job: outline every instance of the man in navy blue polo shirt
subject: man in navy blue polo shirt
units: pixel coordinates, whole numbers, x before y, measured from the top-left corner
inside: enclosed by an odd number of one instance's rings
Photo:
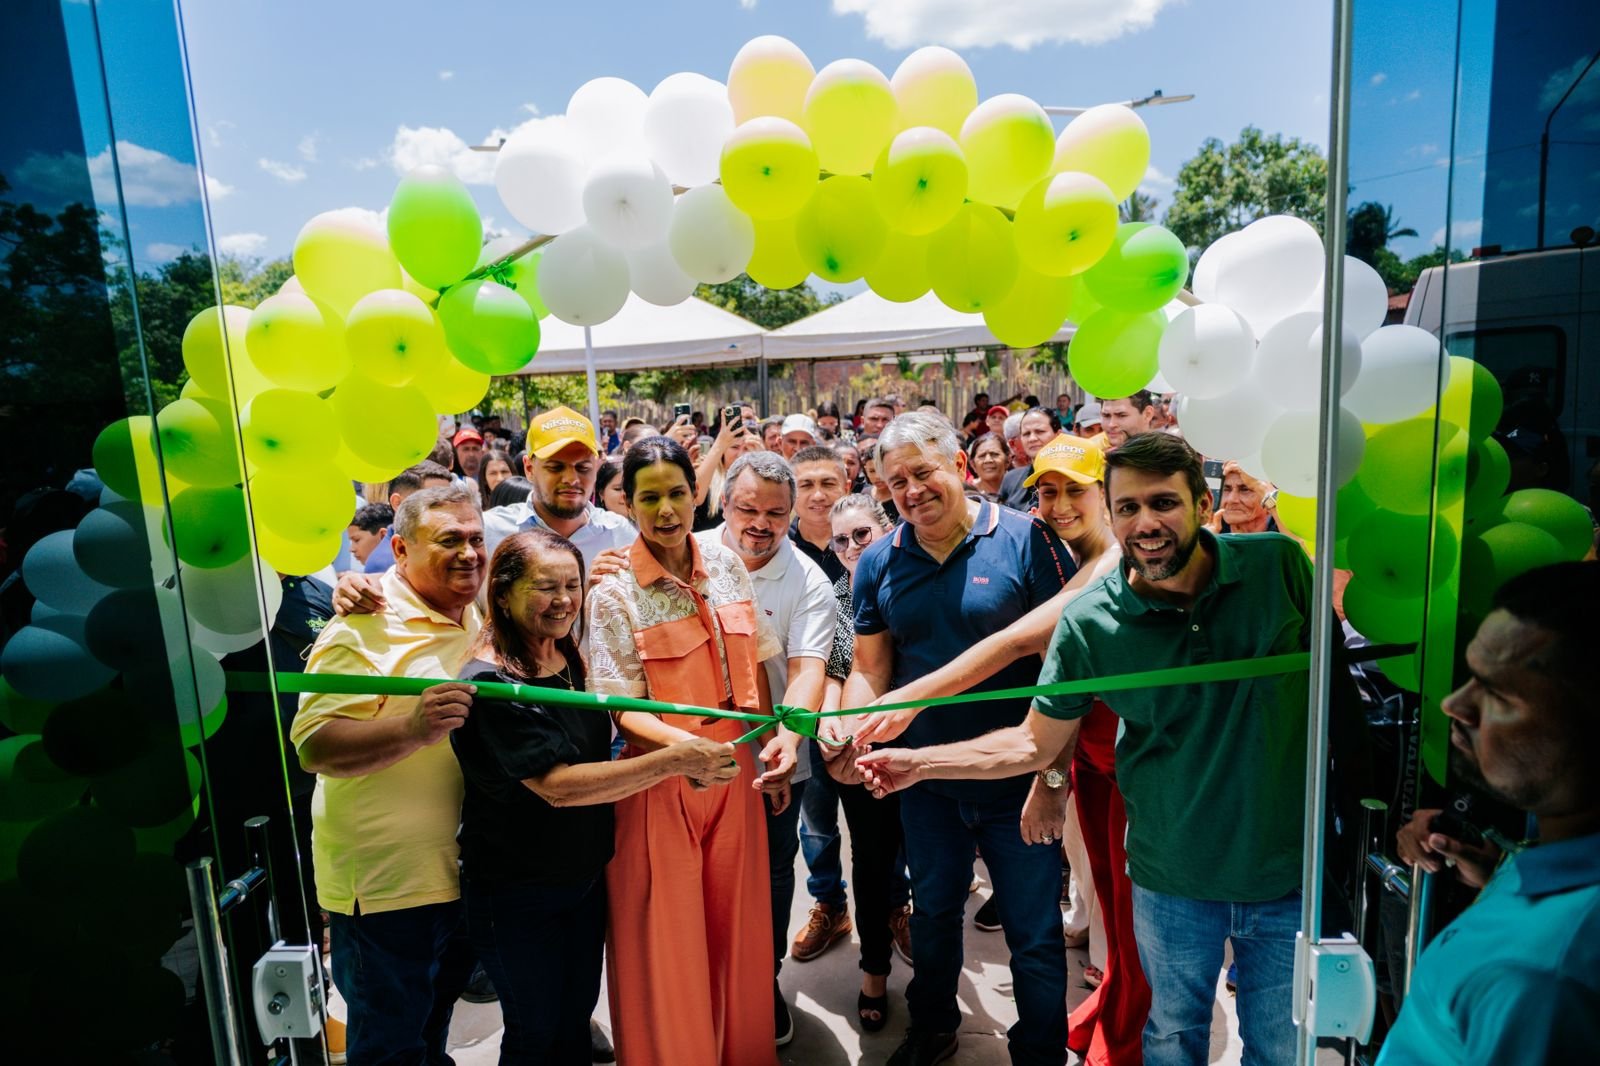
[[[964,493],[965,457],[952,424],[937,414],[917,411],[895,417],[879,438],[879,468],[903,520],[894,532],[866,549],[855,575],[855,659],[843,693],[843,706],[858,706],[931,671],[1058,594],[1076,567],[1055,534],[1042,521],[991,503],[968,500]],[[953,1055],[961,1018],[955,996],[962,963],[963,921],[976,843],[995,887],[1008,946],[1019,1018],[1008,1033],[1012,1063],[1060,1066],[1066,1055],[1066,962],[1061,918],[1059,845],[1025,843],[1019,830],[1025,804],[1057,801],[1042,777],[1026,773],[1000,780],[928,782],[904,793],[901,810],[915,906],[910,923],[915,972],[907,991],[911,1027],[889,1066],[930,1066]],[[916,716],[899,741],[909,747],[954,743],[1022,722],[1029,704],[1023,699],[974,703]],[[1026,656],[978,686],[980,691],[1032,685],[1040,669],[1040,657]],[[854,758],[834,758],[829,766],[847,774]]]

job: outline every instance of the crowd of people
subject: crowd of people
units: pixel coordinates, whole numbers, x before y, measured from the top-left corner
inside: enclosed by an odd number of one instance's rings
[[[1245,1063],[1294,1062],[1293,968],[1299,922],[1309,685],[1305,670],[1247,680],[924,706],[941,697],[1303,652],[1312,644],[1312,573],[1304,545],[1277,529],[1274,489],[1230,462],[1215,493],[1165,398],[1144,394],[1082,403],[978,397],[962,418],[887,397],[764,420],[742,403],[661,426],[558,408],[534,416],[520,441],[490,422],[459,427],[436,455],[368,495],[349,528],[351,564],[330,594],[337,614],[308,651],[306,671],[444,679],[419,696],[305,695],[289,731],[302,767],[318,776],[309,805],[315,890],[330,927],[332,979],[348,1006],[348,1063],[443,1063],[452,1006],[464,993],[500,1001],[503,1063],[770,1064],[795,1032],[780,969],[859,938],[858,1026],[873,1033],[904,1013],[905,1034],[889,1066],[932,1066],[956,1053],[965,914],[978,856],[994,889],[977,923],[1004,933],[1018,1018],[1006,1035],[1014,1064],[1200,1064],[1207,1061],[1216,988],[1230,944]],[[1426,958],[1384,1061],[1558,1061],[1600,1019],[1594,935],[1600,916],[1600,800],[1578,757],[1594,738],[1584,699],[1596,569],[1584,562],[1508,584],[1468,656],[1471,681],[1446,702],[1460,759],[1501,795],[1539,817],[1549,844],[1506,861],[1486,892],[1549,938],[1548,949],[1511,957],[1479,986],[1434,956],[1467,949],[1444,943]],[[821,719],[816,740],[780,724],[741,744],[751,725],[737,718],[478,698],[490,680],[763,716],[776,706],[859,713]],[[1399,847],[1488,879],[1490,863],[1415,821]],[[1067,948],[1088,938],[1095,991],[1069,1013]],[[799,859],[813,904],[802,928],[789,929]],[[896,959],[913,968],[903,1007],[891,1001],[887,980]],[[1487,1001],[1501,976],[1518,984],[1518,1017]],[[615,1050],[592,1020],[605,973]],[[1530,1017],[1548,1055],[1498,1055],[1514,1039],[1531,1048]]]

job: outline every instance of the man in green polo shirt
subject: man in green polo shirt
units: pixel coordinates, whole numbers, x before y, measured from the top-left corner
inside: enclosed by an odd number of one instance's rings
[[[1145,1066],[1200,1066],[1207,1061],[1213,999],[1228,939],[1238,965],[1238,1011],[1246,1062],[1285,1063],[1296,1057],[1291,998],[1294,942],[1298,926],[1309,683],[1302,671],[1266,678],[1108,693],[1103,699],[1124,722],[1116,760],[1129,818],[1128,850],[1138,948],[1153,999],[1143,1038]],[[1040,683],[1304,652],[1310,645],[1312,592],[1310,566],[1298,544],[1280,534],[1217,535],[1204,528],[1212,510],[1199,455],[1179,437],[1153,432],[1134,436],[1107,456],[1106,484],[1113,527],[1128,566],[1088,589],[1066,608],[1052,640]],[[1024,724],[955,745],[873,751],[857,760],[865,781],[882,794],[928,778],[1000,777],[1042,768],[1075,745],[1078,725],[1094,696],[1037,697]]]

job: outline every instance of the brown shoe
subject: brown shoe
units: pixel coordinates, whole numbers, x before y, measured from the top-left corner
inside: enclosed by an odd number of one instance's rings
[[[896,952],[907,965],[914,965],[911,950],[911,939],[909,925],[911,909],[909,904],[901,907],[892,912],[889,922],[893,945]]]
[[[791,957],[796,961],[805,962],[820,956],[837,941],[848,936],[854,927],[847,908],[818,902],[813,904],[806,925],[796,937],[791,947]]]

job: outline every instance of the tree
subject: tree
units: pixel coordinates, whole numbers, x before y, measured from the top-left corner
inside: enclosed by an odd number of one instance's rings
[[[843,297],[838,292],[820,296],[805,283],[790,289],[778,290],[769,289],[755,282],[745,273],[728,282],[713,285],[701,284],[697,288],[694,296],[740,316],[766,329],[774,329],[810,315],[842,301]]]
[[[1155,198],[1136,190],[1119,207],[1119,218],[1121,222],[1156,222],[1158,202]]]
[[[1411,291],[1421,273],[1428,268],[1464,261],[1466,257],[1461,252],[1452,250],[1447,254],[1443,246],[1436,246],[1433,250],[1404,261],[1387,248],[1378,249],[1372,263],[1391,293],[1399,294]]]
[[[1386,249],[1388,242],[1399,237],[1418,237],[1416,229],[1401,226],[1399,220],[1394,217],[1392,206],[1369,201],[1350,209],[1347,224],[1346,253],[1375,267],[1378,251]]]
[[[1267,135],[1252,125],[1242,130],[1238,141],[1226,146],[1216,138],[1206,139],[1197,155],[1185,162],[1178,173],[1173,200],[1163,222],[1197,254],[1220,237],[1266,215],[1287,214],[1304,219],[1321,232],[1324,224],[1327,176],[1327,161],[1315,146],[1278,134]]]

